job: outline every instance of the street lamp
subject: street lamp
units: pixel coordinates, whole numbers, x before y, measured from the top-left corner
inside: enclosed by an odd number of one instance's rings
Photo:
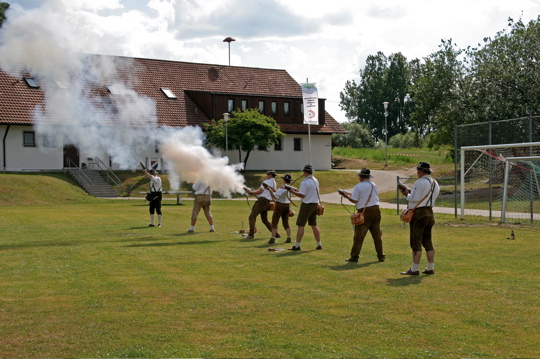
[[[230,43],[237,40],[235,40],[235,39],[231,37],[228,37],[224,39],[223,42],[228,42],[229,58],[229,67],[230,65]]]
[[[223,115],[225,124],[225,128],[226,142],[226,152],[228,152],[228,132],[227,126],[230,114],[228,113],[224,113]]]
[[[388,134],[387,125],[388,107],[389,102],[383,102],[385,113],[384,111],[385,121],[385,127],[384,131],[385,137],[385,153],[386,151],[385,158],[385,168],[388,164],[388,143],[387,132]]]

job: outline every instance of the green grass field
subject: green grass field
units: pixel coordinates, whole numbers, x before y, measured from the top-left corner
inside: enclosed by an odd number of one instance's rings
[[[249,210],[245,200],[216,200],[212,207],[217,232],[209,234],[202,212],[194,234],[186,234],[193,202],[178,207],[173,200],[164,201],[164,228],[148,228],[148,209],[143,199],[107,200],[90,198],[62,176],[44,176],[49,186],[44,192],[40,186],[17,187],[0,173],[0,201],[3,211],[0,227],[0,356],[13,358],[70,357],[127,357],[350,358],[540,358],[539,240],[537,226],[495,225],[480,217],[457,222],[452,216],[438,215],[434,233],[437,255],[435,276],[402,277],[399,273],[411,264],[408,235],[393,210],[383,210],[383,236],[387,261],[378,263],[369,234],[358,264],[345,263],[353,239],[347,213],[341,206],[326,204],[325,215],[319,218],[324,250],[318,252],[310,229],[306,231],[301,252],[268,252],[266,231],[253,240],[242,239],[236,231],[246,227]],[[39,182],[35,176],[27,175],[28,184]],[[514,229],[516,240],[506,239]],[[14,196],[25,204],[13,205]],[[287,247],[279,241],[274,247]]]

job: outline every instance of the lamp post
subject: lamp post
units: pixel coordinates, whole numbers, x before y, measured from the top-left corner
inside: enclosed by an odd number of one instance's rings
[[[388,106],[389,102],[383,102],[384,110],[385,110],[384,114],[385,118],[385,127],[384,131],[385,137],[385,168],[388,164],[388,143],[387,132],[388,134],[387,126]]]
[[[227,127],[230,114],[229,113],[225,113],[223,114],[225,125],[225,127],[226,151],[228,154],[228,131]]]
[[[235,40],[235,39],[231,37],[228,37],[224,39],[223,42],[228,42],[229,58],[229,67],[230,65],[230,43],[237,40]]]

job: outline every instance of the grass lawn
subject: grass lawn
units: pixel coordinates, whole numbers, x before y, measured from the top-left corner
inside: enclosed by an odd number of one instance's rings
[[[411,262],[408,235],[393,210],[383,210],[383,237],[387,261],[379,264],[369,234],[358,264],[345,263],[353,240],[347,212],[339,205],[327,204],[324,216],[319,218],[324,250],[317,252],[311,230],[307,229],[300,252],[268,252],[266,229],[253,240],[242,239],[235,231],[247,226],[248,208],[245,200],[215,200],[212,208],[217,231],[210,234],[202,212],[194,234],[186,234],[193,202],[178,207],[173,200],[164,201],[164,228],[148,228],[148,208],[143,200],[112,200],[90,199],[69,183],[64,183],[65,195],[40,202],[3,206],[0,249],[0,357],[20,358],[57,357],[139,357],[338,358],[351,357],[374,358],[540,358],[539,240],[537,227],[529,226],[493,225],[482,219],[454,220],[452,216],[438,215],[434,235],[437,254],[435,276],[404,277],[398,273],[408,268]],[[506,239],[513,228],[516,240]],[[274,246],[287,247],[280,242]]]

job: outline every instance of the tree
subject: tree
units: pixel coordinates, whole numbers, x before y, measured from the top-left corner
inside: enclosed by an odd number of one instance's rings
[[[255,147],[268,148],[276,143],[286,135],[280,131],[280,128],[273,118],[263,115],[256,109],[249,109],[242,111],[233,111],[232,115],[227,124],[227,135],[229,149],[238,150],[239,157],[239,161],[244,163],[244,169],[246,168],[250,153]],[[213,121],[209,124],[205,124],[207,137],[207,141],[213,145],[224,150],[226,145],[225,128],[225,121],[222,119],[218,121]],[[242,161],[242,151],[246,153]]]
[[[406,57],[399,52],[388,57],[390,62],[386,76],[385,83],[385,88],[387,99],[389,103],[388,112],[388,138],[400,133],[406,133],[410,125],[410,104],[409,89],[411,81],[409,66]]]
[[[347,123],[342,123],[343,127],[347,130],[347,134],[334,134],[332,137],[333,141],[340,147],[365,148],[373,148],[375,145],[375,141],[366,125],[354,122],[349,122]]]
[[[5,13],[8,8],[11,5],[5,2],[0,2],[0,27],[2,26],[3,22],[5,19]]]
[[[464,73],[463,63],[459,60],[462,50],[457,49],[451,40],[441,42],[439,50],[424,58],[424,63],[418,63],[415,69],[410,89],[412,98],[414,102],[414,109],[411,114],[411,128],[417,134],[418,144],[422,138],[435,131],[437,135],[433,138],[441,144],[452,143],[454,124],[462,118],[461,111],[455,111],[461,107],[455,106],[458,95],[458,85]],[[436,145],[432,141],[431,145]]]
[[[500,30],[493,39],[489,38],[484,38],[484,46],[478,49],[468,49],[467,54],[470,60],[470,67],[467,82],[477,96],[476,100],[470,95],[463,93],[463,99],[474,103],[482,111],[475,114],[477,121],[501,120],[540,114],[540,79],[538,75],[540,68],[540,15],[537,19],[525,24],[520,20],[515,23],[510,17],[509,22],[510,31]]]
[[[408,89],[410,81],[409,65],[405,57],[400,53],[393,54],[387,58],[381,51],[375,55],[369,55],[366,60],[366,66],[360,72],[360,80],[358,84],[354,81],[347,81],[344,90],[340,94],[340,106],[345,112],[348,119],[355,122],[365,124],[374,138],[378,141],[384,138],[385,121],[387,121],[388,137],[406,132],[409,127],[409,120],[410,106],[408,94]],[[383,102],[389,102],[387,119],[385,120]]]

